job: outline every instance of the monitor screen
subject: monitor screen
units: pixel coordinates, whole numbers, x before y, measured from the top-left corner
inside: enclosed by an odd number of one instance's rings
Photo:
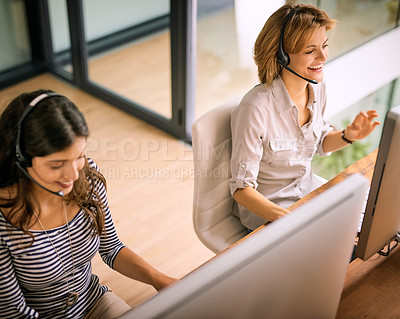
[[[357,224],[360,217],[366,191],[369,184],[367,179],[359,175],[355,174],[273,223],[254,232],[246,238],[218,255],[174,284],[139,306],[120,317],[121,319],[146,318],[223,318],[334,318],[337,310],[349,261],[353,250]]]
[[[386,115],[375,166],[370,189],[357,245],[355,251],[355,256],[365,260],[386,247],[397,235],[400,229],[400,167],[399,163],[400,155],[400,105],[389,111]]]

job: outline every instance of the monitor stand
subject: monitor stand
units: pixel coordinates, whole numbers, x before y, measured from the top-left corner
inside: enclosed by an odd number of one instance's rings
[[[396,248],[400,241],[400,233],[399,233],[395,235],[388,245],[383,248],[382,249],[382,250],[377,253],[382,256],[387,256]],[[357,258],[355,251],[356,251],[357,244],[354,244],[354,246],[352,254],[350,261],[350,263]],[[386,247],[386,252],[385,250]]]

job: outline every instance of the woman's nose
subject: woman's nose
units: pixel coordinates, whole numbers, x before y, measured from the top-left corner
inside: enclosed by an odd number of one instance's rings
[[[320,59],[324,61],[328,58],[329,52],[327,49],[323,49],[319,50],[319,55]]]
[[[65,166],[64,172],[63,173],[63,177],[68,180],[74,180],[72,181],[78,180],[80,167],[74,163],[72,163],[70,164]]]

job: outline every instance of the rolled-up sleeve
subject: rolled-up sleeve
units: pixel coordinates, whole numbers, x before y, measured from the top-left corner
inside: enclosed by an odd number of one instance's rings
[[[232,144],[231,170],[230,189],[232,196],[237,189],[248,187],[258,188],[257,179],[259,171],[259,166],[263,153],[262,142],[265,126],[265,115],[259,107],[243,100],[240,105],[232,111],[231,118]]]
[[[333,153],[331,152],[325,152],[323,148],[323,143],[325,138],[330,132],[334,130],[334,128],[330,123],[326,122],[325,122],[322,128],[320,141],[319,141],[317,149],[317,153],[322,157],[331,155]]]

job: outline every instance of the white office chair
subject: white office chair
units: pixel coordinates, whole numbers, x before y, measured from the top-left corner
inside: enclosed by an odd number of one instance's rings
[[[231,130],[230,126],[231,110],[240,103],[240,97],[209,111],[196,120],[192,127],[192,139],[195,173],[194,186],[193,219],[194,228],[197,235],[203,244],[215,253],[219,253],[246,235],[247,231],[240,221],[238,215],[237,205],[230,193],[229,185],[230,173],[231,141]]]

